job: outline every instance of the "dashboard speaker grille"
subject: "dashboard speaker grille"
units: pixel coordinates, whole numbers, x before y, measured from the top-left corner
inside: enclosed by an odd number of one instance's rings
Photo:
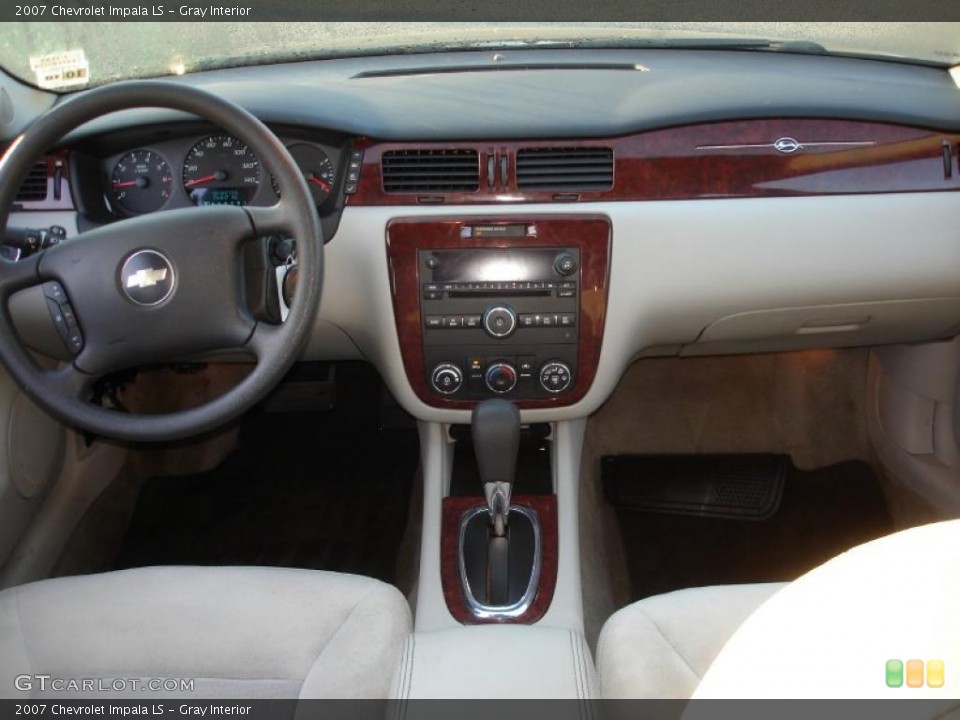
[[[16,195],[15,202],[29,202],[42,201],[47,198],[47,167],[45,162],[37,162],[31,169]]]
[[[444,149],[442,150],[401,150],[384,152],[382,159],[382,172],[384,191],[390,193],[474,192],[479,190],[480,179],[479,156],[477,150],[467,149]]]
[[[518,150],[516,162],[517,184],[518,188],[528,190],[589,191],[600,191],[612,188],[613,182],[613,152],[611,148],[597,147],[585,147],[581,148],[531,148]]]

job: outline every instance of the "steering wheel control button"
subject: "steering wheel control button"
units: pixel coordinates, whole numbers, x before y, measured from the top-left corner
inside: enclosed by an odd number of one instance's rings
[[[120,268],[120,283],[122,291],[135,304],[143,306],[154,306],[164,301],[173,293],[175,286],[175,277],[172,264],[163,254],[153,250],[141,250],[128,257]]]
[[[66,302],[66,294],[61,284],[54,281],[43,283],[43,289],[44,295],[58,303]]]
[[[462,387],[463,381],[463,374],[459,367],[451,363],[442,363],[435,368],[431,375],[431,386],[438,392],[445,395],[451,395],[455,393]]]
[[[516,386],[518,377],[517,372],[513,366],[505,362],[498,362],[489,366],[485,374],[485,382],[489,390],[498,394],[506,394],[513,390]]]
[[[65,299],[61,304],[48,297],[47,302],[49,312],[58,333],[71,354],[76,355],[83,349],[84,341],[72,306]]]
[[[497,305],[487,309],[483,316],[483,327],[487,334],[495,338],[505,338],[509,336],[516,330],[518,322],[517,315],[513,309],[503,305]]]
[[[547,363],[541,368],[540,375],[540,383],[544,390],[553,394],[562,393],[570,388],[572,381],[572,374],[569,367],[564,363],[557,361],[552,361]]]
[[[555,270],[562,276],[568,276],[573,274],[577,269],[577,262],[574,256],[568,253],[561,253],[556,258],[554,264]]]

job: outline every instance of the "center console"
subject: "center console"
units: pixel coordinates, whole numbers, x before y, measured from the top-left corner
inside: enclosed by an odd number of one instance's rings
[[[468,408],[485,399],[497,397],[511,400],[521,407],[552,407],[577,402],[589,388],[596,371],[605,317],[610,237],[609,221],[603,216],[575,215],[568,216],[442,219],[397,219],[388,224],[388,250],[396,321],[407,376],[419,399],[436,407]]]

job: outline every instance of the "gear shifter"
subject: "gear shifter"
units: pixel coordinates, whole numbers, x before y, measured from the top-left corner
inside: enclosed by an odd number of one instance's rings
[[[515,405],[504,399],[489,399],[476,405],[472,414],[472,435],[474,448],[489,510],[494,537],[505,537],[510,509],[511,490],[515,475],[520,439],[520,414]]]

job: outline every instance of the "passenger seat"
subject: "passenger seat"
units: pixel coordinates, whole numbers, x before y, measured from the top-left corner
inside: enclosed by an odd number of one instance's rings
[[[616,612],[603,627],[597,649],[597,666],[603,699],[689,699],[714,659],[737,628],[763,603],[784,587],[786,582],[705,587],[677,591],[640,600]]]

